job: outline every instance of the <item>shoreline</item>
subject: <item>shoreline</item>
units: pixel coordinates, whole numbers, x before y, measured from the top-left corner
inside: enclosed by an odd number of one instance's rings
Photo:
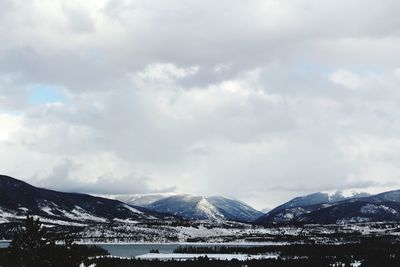
[[[189,246],[260,246],[281,245],[288,245],[293,243],[287,242],[279,242],[281,241],[273,242],[274,241],[266,242],[92,242],[78,241],[74,244],[85,245],[122,245],[120,246],[127,245],[159,245],[164,246],[162,245]],[[13,240],[0,240],[0,243],[11,243]]]
[[[214,245],[223,246],[221,245],[238,246],[242,245],[251,246],[257,246],[280,245],[288,245],[292,243],[286,242],[232,242],[167,242],[113,242],[83,242],[79,241],[74,243],[77,243],[75,244],[88,245]]]

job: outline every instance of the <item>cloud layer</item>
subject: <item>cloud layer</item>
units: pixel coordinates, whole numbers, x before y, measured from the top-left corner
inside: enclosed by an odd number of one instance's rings
[[[133,1],[126,0],[92,1],[31,0],[25,1],[0,0],[0,158],[2,172],[38,185],[61,190],[119,194],[170,191],[228,195],[247,201],[259,208],[272,206],[291,197],[320,190],[352,189],[376,191],[400,187],[399,173],[400,151],[399,103],[400,67],[400,35],[399,2],[394,0],[374,1],[370,0],[332,1],[299,0],[221,1]],[[38,93],[38,88],[44,92],[53,91],[52,98]]]

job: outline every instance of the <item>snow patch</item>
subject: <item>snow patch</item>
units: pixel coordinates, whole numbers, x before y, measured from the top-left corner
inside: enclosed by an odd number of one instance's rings
[[[396,216],[397,212],[395,209],[388,207],[384,205],[367,204],[363,206],[362,206],[360,211],[364,214],[375,214],[379,212],[388,212]]]
[[[216,220],[224,218],[224,216],[218,212],[214,205],[213,205],[203,197],[202,198],[198,203],[196,206],[196,209],[201,212],[205,214],[209,219],[213,219]]]
[[[140,222],[138,221],[127,219],[123,220],[123,219],[114,218],[113,220],[117,222],[131,224],[136,224]]]
[[[66,217],[73,220],[84,221],[88,220],[89,221],[101,222],[104,223],[108,221],[107,219],[95,216],[89,213],[80,207],[79,206],[75,206],[75,208],[70,212],[64,210],[60,210],[63,214]]]
[[[24,219],[27,217],[25,216],[21,216],[11,212],[12,211],[7,211],[0,208],[0,223],[6,223],[13,219]]]
[[[138,214],[142,214],[144,213],[128,205],[124,204],[123,207],[134,213]]]
[[[19,207],[18,209],[26,213],[27,211],[28,213],[29,209],[25,207]]]
[[[51,208],[46,206],[47,207],[41,207],[41,210],[49,215],[56,216],[54,215],[56,214],[52,213],[52,209]]]

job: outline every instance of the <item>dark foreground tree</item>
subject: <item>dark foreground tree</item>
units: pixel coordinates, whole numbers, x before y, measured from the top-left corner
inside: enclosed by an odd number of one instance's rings
[[[46,253],[46,251],[52,251],[55,246],[54,240],[50,240],[47,236],[46,229],[42,227],[38,219],[35,220],[34,218],[28,216],[25,223],[25,227],[19,231],[11,243],[9,249],[9,254],[10,264],[13,266],[19,266],[23,267],[28,266],[49,266],[48,260],[43,257]]]
[[[23,228],[16,235],[4,254],[1,260],[0,266],[13,267],[48,267],[52,266],[63,267],[78,267],[80,263],[89,257],[100,255],[107,255],[108,251],[96,246],[85,246],[73,244],[74,243],[62,236],[50,236],[45,228],[41,224],[38,219],[28,217]],[[57,245],[55,241],[63,241],[64,245]]]

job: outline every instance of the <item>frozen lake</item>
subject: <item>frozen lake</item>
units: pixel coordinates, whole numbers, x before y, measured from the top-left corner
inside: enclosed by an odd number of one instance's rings
[[[180,246],[212,247],[225,246],[231,247],[234,246],[246,247],[257,246],[271,245],[270,241],[267,243],[163,243],[145,243],[141,244],[135,243],[136,244],[113,243],[105,243],[95,244],[109,251],[112,256],[129,257],[134,257],[140,255],[146,254],[150,252],[150,250],[158,250],[162,254],[169,254],[171,253]],[[10,242],[4,242],[0,241],[0,248],[4,248],[8,246]],[[282,244],[280,243],[272,243],[273,244]],[[88,243],[84,244],[92,245]]]
[[[175,249],[179,247],[179,244],[95,244],[109,251],[111,255],[116,256],[129,257],[133,257],[144,254],[148,253],[152,249],[158,249],[160,253],[172,253]],[[0,241],[0,248],[5,248],[9,246],[9,242],[4,242]],[[86,244],[89,245],[91,244]]]
[[[9,242],[7,241],[0,241],[0,248],[5,248],[9,246]]]
[[[150,250],[154,249],[158,249],[160,253],[172,253],[175,249],[179,247],[179,244],[96,244],[99,246],[109,251],[109,253],[113,256],[129,257],[133,257],[144,254],[149,253]]]
[[[97,244],[97,245],[106,249],[114,256],[129,257],[133,257],[149,253],[151,249],[156,249],[162,254],[168,254],[173,253],[174,250],[181,246],[207,247],[215,247],[222,246],[233,247],[238,246],[243,247],[262,246],[274,244],[283,244],[281,243],[266,242],[268,243],[179,243],[159,244],[155,243],[137,244]]]
[[[172,253],[175,249],[179,247],[179,244],[95,244],[109,251],[111,255],[116,256],[129,257],[133,257],[144,254],[148,253],[152,249],[158,249],[160,253]],[[0,241],[0,248],[5,248],[9,246],[9,242],[4,242]]]

